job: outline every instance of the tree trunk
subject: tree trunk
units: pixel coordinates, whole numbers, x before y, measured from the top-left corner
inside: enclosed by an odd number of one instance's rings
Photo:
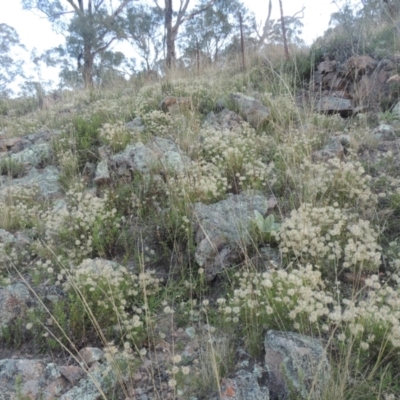
[[[91,47],[89,44],[85,44],[84,47],[84,53],[83,57],[84,59],[84,63],[82,73],[85,88],[89,88],[93,87],[93,72],[94,56],[91,51]]]
[[[175,45],[173,37],[172,22],[172,12],[173,14],[172,5],[172,0],[165,0],[165,16],[166,38],[166,44],[167,50],[166,61],[167,67],[169,70],[172,66],[175,57]]]
[[[282,4],[282,0],[279,0],[280,8],[281,19],[282,29],[283,41],[284,45],[285,57],[288,62],[289,59],[289,53],[287,41],[286,28],[284,20],[283,8]]]
[[[243,25],[242,16],[240,12],[239,13],[240,31],[240,39],[241,47],[242,65],[242,70],[245,71],[245,61],[244,44]]]

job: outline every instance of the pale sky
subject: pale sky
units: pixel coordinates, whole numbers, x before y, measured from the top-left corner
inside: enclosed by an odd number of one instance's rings
[[[52,30],[51,25],[44,16],[37,13],[22,10],[19,0],[9,0],[3,4],[0,16],[0,23],[5,23],[16,29],[20,37],[21,42],[26,46],[29,52],[34,48],[38,48],[39,52],[63,43],[64,39],[62,35],[58,35]],[[331,13],[337,11],[337,6],[332,4],[332,0],[283,0],[283,9],[285,15],[292,15],[298,11],[305,7],[303,23],[303,38],[307,44],[311,44],[316,38],[324,33],[328,26]],[[246,6],[255,13],[257,19],[260,23],[266,20],[268,9],[268,0],[243,0]],[[272,18],[277,20],[280,16],[279,11],[279,0],[272,0]],[[56,71],[47,70],[47,74],[53,79],[57,79],[57,75]],[[29,53],[27,53],[25,58],[29,59]]]

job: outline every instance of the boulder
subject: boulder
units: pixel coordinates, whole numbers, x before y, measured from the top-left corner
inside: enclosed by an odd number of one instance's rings
[[[270,396],[268,388],[259,384],[260,376],[254,371],[253,373],[245,370],[238,370],[232,378],[223,379],[221,383],[221,395],[217,400],[269,400]]]
[[[220,113],[214,114],[214,112],[210,112],[207,116],[203,126],[206,127],[208,126],[218,130],[233,130],[241,125],[244,120],[236,113],[227,109],[223,109]]]
[[[7,286],[7,287],[0,288],[0,335],[1,333],[1,328],[6,327],[10,322],[16,318],[23,316],[28,307],[33,301],[33,299],[28,289],[25,285],[21,283],[16,284]]]
[[[251,243],[250,230],[251,222],[254,218],[254,209],[263,214],[268,210],[269,206],[268,199],[262,195],[243,192],[238,195],[229,195],[227,199],[214,204],[208,205],[201,203],[196,203],[194,208],[193,217],[193,221],[196,233],[196,239],[197,247],[195,253],[195,257],[196,261],[200,267],[204,268],[207,280],[211,280],[226,267],[238,260],[243,253],[241,249]]]
[[[94,181],[97,185],[106,184],[110,182],[110,174],[109,172],[107,160],[101,160],[97,165],[95,174]]]
[[[47,364],[43,361],[39,360],[25,359],[4,359],[0,361],[0,381],[2,398],[13,400],[21,399],[42,400],[53,400],[59,398],[64,390],[68,385],[67,381],[61,374],[56,364],[52,363]]]
[[[400,80],[397,73],[399,60],[394,57],[383,59],[378,62],[369,56],[354,56],[341,64],[339,62],[326,60],[318,65],[310,83],[310,97],[309,104],[316,104],[316,110],[320,112],[339,113],[344,117],[363,111],[373,111],[371,112],[384,111],[390,109],[396,101],[398,96],[398,85]]]
[[[178,112],[184,110],[190,109],[191,107],[191,99],[188,97],[184,97],[166,96],[160,103],[160,108],[165,112]]]
[[[249,96],[246,96],[240,93],[234,93],[230,96],[236,108],[238,108],[239,112],[243,117],[252,127],[256,129],[265,123],[268,119],[270,114],[270,110],[261,103],[261,101]]]
[[[321,98],[317,103],[316,107],[317,111],[327,113],[334,113],[345,114],[353,112],[353,107],[351,101],[347,99],[339,97],[330,96],[326,96]]]
[[[61,194],[61,188],[58,180],[59,176],[59,172],[57,168],[53,166],[49,166],[42,170],[32,168],[26,176],[22,178],[9,181],[7,180],[0,183],[0,199],[3,199],[10,195],[17,193],[21,190],[28,190],[37,189],[39,197],[46,199],[51,199]]]
[[[28,147],[20,152],[11,154],[11,159],[22,164],[31,166],[36,167],[42,164],[50,159],[51,155],[51,148],[49,143],[40,143]]]
[[[319,340],[293,332],[282,332],[271,330],[266,333],[264,340],[265,356],[265,367],[269,373],[268,382],[268,388],[279,396],[277,398],[285,398],[291,391],[295,390],[295,393],[291,393],[292,397],[296,395],[306,399],[320,399],[325,385],[327,384],[330,378],[330,365],[326,353]]]
[[[132,121],[130,121],[125,125],[127,129],[133,133],[142,133],[145,129],[145,127],[143,119],[139,117],[135,117]]]

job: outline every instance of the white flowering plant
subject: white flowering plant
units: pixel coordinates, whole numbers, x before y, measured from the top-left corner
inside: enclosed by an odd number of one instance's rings
[[[319,207],[313,207],[312,204],[304,203],[298,209],[291,212],[290,217],[283,222],[279,234],[280,248],[283,254],[289,258],[293,257],[301,262],[310,262],[327,269],[340,271],[344,268],[349,268],[356,271],[376,272],[381,264],[381,247],[378,243],[378,233],[371,225],[369,221],[360,219],[356,214],[349,213],[338,207],[336,202],[333,206]]]
[[[252,347],[259,343],[260,336],[265,329],[271,329],[297,331],[307,334],[315,334],[320,332],[323,319],[329,314],[331,305],[335,303],[332,295],[325,291],[325,286],[322,280],[320,272],[309,264],[305,266],[299,266],[288,271],[280,270],[269,272],[256,272],[248,271],[235,273],[234,287],[232,294],[226,298],[219,298],[217,302],[225,323],[233,324],[244,329],[247,339],[248,345]]]
[[[80,298],[83,306],[84,317],[89,325],[95,320],[99,326],[106,327],[112,332],[125,337],[134,343],[143,336],[149,314],[153,312],[149,307],[153,302],[153,298],[160,291],[160,281],[155,276],[153,271],[147,271],[137,274],[130,273],[127,268],[111,261],[100,259],[85,259],[78,265],[71,268],[65,273],[66,279],[63,285],[64,290],[70,294],[72,301],[74,297]]]

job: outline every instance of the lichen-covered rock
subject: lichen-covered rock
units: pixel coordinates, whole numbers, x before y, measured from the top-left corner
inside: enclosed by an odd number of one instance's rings
[[[125,125],[127,129],[133,133],[141,133],[145,130],[145,126],[142,118],[138,117],[136,117],[131,121],[130,121]]]
[[[38,143],[23,150],[17,153],[14,153],[10,156],[13,161],[18,162],[25,165],[29,165],[35,167],[40,165],[49,160],[51,156],[51,148],[49,143]]]
[[[57,168],[52,166],[49,166],[42,170],[39,170],[33,167],[26,176],[19,179],[15,179],[10,181],[6,180],[0,183],[0,199],[3,199],[8,196],[19,192],[21,189],[26,190],[38,189],[39,196],[46,200],[55,197],[61,193],[61,188],[58,180],[59,176],[59,172]]]
[[[193,219],[196,232],[196,240],[197,246],[195,254],[195,258],[200,267],[204,268],[207,279],[211,280],[227,266],[235,261],[242,253],[241,249],[251,243],[251,239],[249,231],[251,222],[254,217],[254,209],[263,214],[268,210],[269,204],[267,198],[259,194],[254,194],[244,192],[238,195],[231,195],[226,199],[214,204],[208,205],[201,203],[196,203],[194,211]]]
[[[97,165],[95,174],[94,181],[97,185],[105,184],[110,182],[110,174],[109,172],[107,160],[101,160]]]
[[[89,367],[96,362],[102,360],[104,357],[104,352],[100,349],[93,347],[85,347],[79,351],[79,354],[83,362]]]
[[[13,320],[18,317],[22,317],[28,307],[33,301],[33,299],[28,289],[25,284],[20,283],[15,284],[6,287],[0,288],[0,335],[1,333],[1,328],[6,326]]]
[[[108,362],[100,365],[92,371],[88,377],[79,381],[79,383],[66,393],[65,393],[58,399],[63,400],[97,400],[104,399],[104,393],[112,392],[113,389],[117,382],[117,377],[112,367]]]
[[[255,371],[252,373],[244,370],[240,370],[235,373],[234,377],[223,379],[221,383],[221,396],[218,397],[218,400],[269,400],[270,397],[268,388],[259,384],[259,380],[260,376]]]
[[[184,97],[166,96],[160,103],[160,108],[165,112],[178,112],[190,109],[191,107],[191,99],[188,97]]]
[[[280,396],[286,396],[292,387],[296,392],[291,395],[297,395],[307,399],[320,399],[324,387],[330,377],[330,365],[326,353],[319,340],[299,334],[291,332],[280,332],[271,330],[266,333],[264,340],[265,356],[265,367],[269,374],[269,380],[268,385],[269,389]]]
[[[249,96],[246,96],[240,93],[231,93],[231,98],[236,107],[238,108],[239,112],[243,117],[252,127],[257,128],[262,125],[268,120],[270,113],[269,109],[263,105],[260,101]]]
[[[204,123],[204,127],[208,126],[218,130],[232,130],[240,126],[243,122],[243,118],[233,111],[227,109],[223,109],[223,110],[215,115],[213,111],[208,114]]]
[[[321,112],[330,113],[342,113],[340,114],[351,112],[353,111],[353,108],[351,100],[345,98],[330,96],[325,96],[320,99],[317,103],[316,107],[317,111]]]
[[[53,400],[59,398],[63,390],[67,385],[67,381],[61,375],[56,364],[52,363],[47,364],[41,360],[19,359],[4,359],[0,361],[0,398],[15,400],[23,399],[40,400]]]

